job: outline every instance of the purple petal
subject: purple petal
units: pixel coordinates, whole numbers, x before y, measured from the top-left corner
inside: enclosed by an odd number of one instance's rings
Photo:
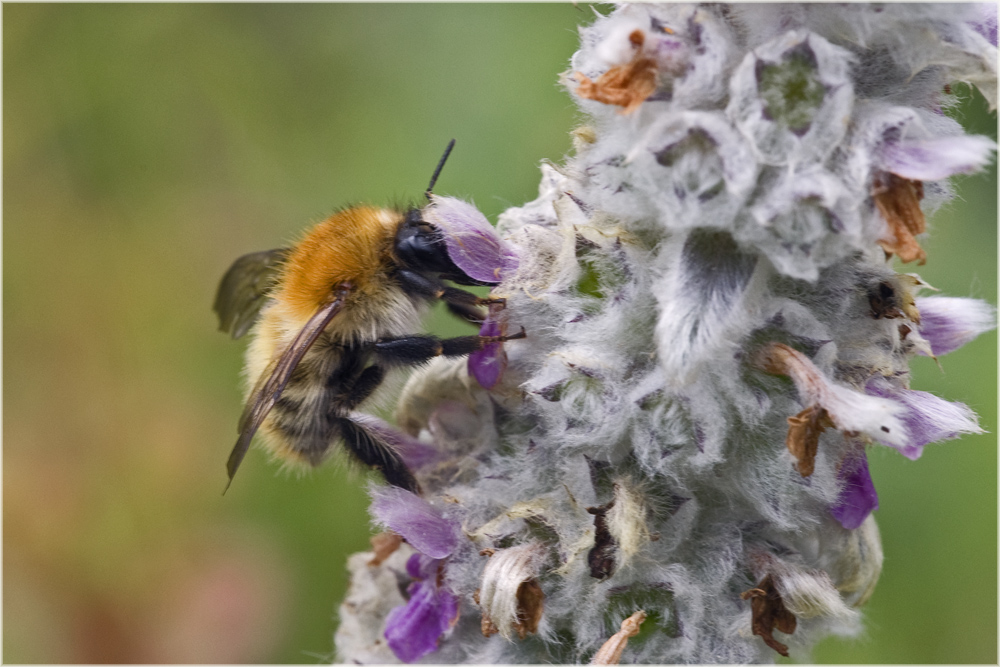
[[[389,647],[401,661],[411,663],[432,652],[437,651],[439,638],[450,628],[457,615],[458,609],[458,600],[447,588],[437,585],[437,571],[441,565],[440,561],[432,561],[436,564],[434,575],[409,585],[410,600],[405,604],[390,611],[386,619],[385,635]]]
[[[971,341],[983,332],[993,329],[996,325],[996,315],[993,307],[981,300],[955,297],[932,296],[915,299],[916,306],[920,313],[919,333],[930,343],[934,355],[939,356],[952,351]]]
[[[441,512],[413,493],[397,487],[375,487],[372,492],[373,500],[370,511],[380,523],[399,534],[418,551],[434,558],[443,558],[452,554],[458,543],[457,527],[455,523],[445,518]]]
[[[893,388],[885,378],[877,378],[870,381],[865,388],[867,393],[892,399],[905,407],[902,419],[907,431],[906,444],[902,446],[892,445],[907,458],[915,460],[921,456],[924,446],[932,442],[955,438],[964,433],[981,433],[976,416],[966,405],[947,401],[927,392]]]
[[[441,230],[449,256],[458,268],[471,278],[480,282],[493,284],[501,282],[503,274],[516,268],[518,260],[512,249],[502,241],[499,235],[483,214],[472,205],[459,199],[432,195],[432,203],[424,212],[425,220]]]
[[[502,343],[487,343],[482,349],[470,354],[468,360],[468,371],[479,383],[484,389],[491,389],[498,383],[507,365],[507,358]],[[500,323],[494,319],[492,310],[480,328],[480,336],[502,336],[502,329]]]
[[[883,143],[878,156],[881,168],[904,178],[921,181],[929,181],[940,180],[959,173],[969,173],[979,170],[989,162],[996,147],[993,141],[983,136],[955,136],[921,140],[903,140]]]
[[[407,467],[412,471],[417,470],[441,458],[441,453],[434,447],[398,430],[382,420],[373,416],[360,413],[354,413],[352,418],[374,431],[393,447],[395,451],[399,453]]]
[[[831,513],[841,524],[845,529],[852,530],[858,528],[871,512],[879,508],[878,497],[869,470],[866,454],[862,448],[845,460],[838,472],[838,479],[844,483],[835,505],[831,507]]]
[[[412,579],[421,579],[425,578],[422,571],[424,562],[425,559],[430,558],[419,553],[415,553],[407,560],[406,567],[407,572]],[[432,563],[436,561],[436,559],[431,559]]]
[[[442,561],[419,553],[415,553],[407,560],[406,569],[410,577],[417,580],[434,579],[437,575],[441,565]]]

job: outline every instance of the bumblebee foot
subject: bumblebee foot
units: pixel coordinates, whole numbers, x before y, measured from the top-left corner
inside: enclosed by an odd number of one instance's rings
[[[511,335],[493,336],[481,336],[480,338],[483,343],[500,343],[512,340],[523,339],[527,337],[524,327],[522,325],[520,332]]]

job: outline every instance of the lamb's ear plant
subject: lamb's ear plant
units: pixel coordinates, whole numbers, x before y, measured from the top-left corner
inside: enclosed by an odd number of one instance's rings
[[[948,176],[981,170],[996,149],[990,139],[968,135],[941,110],[953,102],[948,84],[967,81],[996,105],[996,5],[714,4],[703,5],[624,5],[580,30],[581,44],[562,80],[586,119],[574,132],[575,152],[561,164],[544,164],[538,199],[502,214],[496,228],[468,229],[468,268],[503,278],[492,294],[507,299],[482,326],[492,333],[525,329],[527,337],[456,360],[439,359],[413,375],[398,403],[396,423],[435,451],[413,465],[424,494],[373,486],[372,517],[385,531],[374,551],[350,559],[352,581],[336,640],[344,662],[770,662],[779,654],[803,656],[823,635],[858,633],[860,614],[881,573],[883,554],[872,511],[879,506],[866,452],[883,446],[917,460],[927,444],[981,431],[970,408],[910,387],[908,362],[915,355],[942,356],[994,326],[994,309],[980,300],[938,295],[915,274],[897,272],[894,264],[924,263],[925,217],[951,196]]]

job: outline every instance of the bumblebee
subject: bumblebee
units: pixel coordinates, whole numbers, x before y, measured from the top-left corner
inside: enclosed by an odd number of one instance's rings
[[[472,323],[482,323],[485,315],[480,306],[503,303],[501,299],[481,298],[465,290],[446,285],[445,280],[461,285],[487,285],[499,282],[474,278],[458,267],[449,254],[443,231],[425,219],[425,212],[447,198],[432,197],[432,190],[455,141],[451,140],[425,192],[428,205],[403,211],[362,205],[341,210],[309,230],[296,245],[240,256],[223,277],[214,304],[221,330],[237,338],[252,330],[245,369],[248,380],[253,381],[238,428],[239,436],[226,465],[230,484],[258,429],[273,454],[287,461],[315,466],[324,460],[338,441],[361,463],[381,471],[388,483],[418,493],[420,488],[391,437],[355,410],[374,394],[392,368],[419,365],[437,356],[461,356],[483,349],[486,345],[524,337],[524,331],[510,336],[473,335],[446,339],[412,334],[429,305],[440,298],[453,313]]]

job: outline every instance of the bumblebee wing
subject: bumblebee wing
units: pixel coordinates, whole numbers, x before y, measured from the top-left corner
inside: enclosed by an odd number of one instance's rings
[[[349,286],[341,285],[337,292],[336,298],[322,308],[309,320],[291,343],[268,367],[257,382],[248,400],[239,423],[240,434],[227,462],[227,468],[230,484],[249,447],[251,440],[282,393],[294,370],[305,354],[330,322],[342,309],[349,290]]]
[[[220,320],[220,330],[231,334],[234,339],[238,339],[245,334],[257,319],[260,311],[267,299],[267,295],[291,249],[284,247],[271,250],[247,254],[237,259],[223,277],[218,289],[213,307]]]

